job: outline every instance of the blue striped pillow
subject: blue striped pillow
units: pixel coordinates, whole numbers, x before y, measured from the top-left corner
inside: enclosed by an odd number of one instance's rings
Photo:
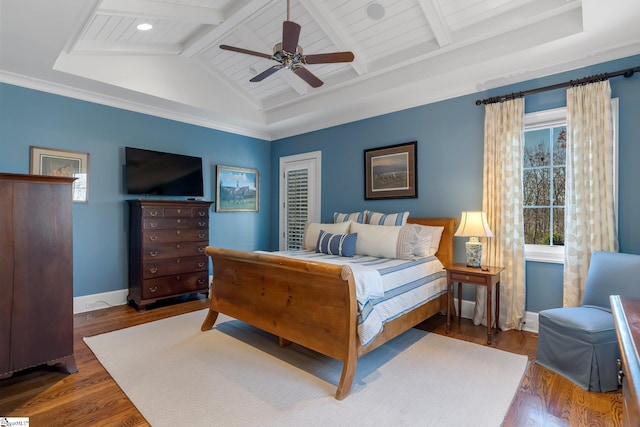
[[[377,212],[371,211],[366,211],[367,217],[368,218],[367,222],[368,224],[379,225],[402,226],[406,224],[409,215],[409,211],[395,213],[391,214],[385,214]]]
[[[316,247],[316,252],[331,255],[336,255],[346,257],[354,257],[355,252],[357,233],[347,234],[333,234],[321,230],[318,239]]]
[[[366,216],[364,210],[363,212],[345,213],[334,212],[333,217],[333,222],[336,223],[344,222],[353,221],[357,223],[366,223]]]

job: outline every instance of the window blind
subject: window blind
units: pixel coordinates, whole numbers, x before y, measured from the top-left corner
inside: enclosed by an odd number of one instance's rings
[[[290,170],[286,172],[287,195],[286,200],[286,218],[287,222],[286,227],[286,246],[287,250],[301,249],[302,245],[304,230],[308,218],[309,210],[309,170],[305,168],[306,169]]]

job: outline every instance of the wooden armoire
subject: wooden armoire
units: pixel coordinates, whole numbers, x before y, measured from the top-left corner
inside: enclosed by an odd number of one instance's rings
[[[0,378],[5,378],[20,370],[43,364],[53,365],[61,362],[69,373],[77,371],[73,350],[73,259],[72,236],[72,178],[0,173]]]

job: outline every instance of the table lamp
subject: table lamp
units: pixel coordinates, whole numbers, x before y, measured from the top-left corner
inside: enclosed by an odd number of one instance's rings
[[[486,212],[476,212],[466,211],[462,213],[460,224],[454,235],[461,237],[469,237],[469,241],[466,242],[466,256],[467,266],[481,268],[482,244],[478,239],[480,237],[495,237],[489,226],[487,221]]]

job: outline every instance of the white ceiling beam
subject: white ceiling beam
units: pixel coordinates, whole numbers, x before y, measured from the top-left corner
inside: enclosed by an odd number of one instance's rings
[[[216,27],[204,32],[200,35],[187,42],[184,47],[182,55],[188,58],[192,58],[212,45],[219,44],[218,41],[226,34],[232,31],[237,25],[241,24],[265,7],[270,4],[274,0],[253,0],[251,1],[246,1],[244,5],[228,15],[221,24]]]
[[[103,0],[96,12],[98,14],[118,16],[138,17],[152,19],[178,21],[211,25],[218,25],[225,20],[222,10],[218,9],[163,3],[154,1],[142,0]]]
[[[198,64],[207,72],[221,81],[228,87],[230,88],[252,105],[256,110],[262,110],[264,107],[262,103],[254,97],[249,94],[243,89],[234,81],[223,73],[216,67],[213,66],[208,62],[201,58],[195,58],[194,61]]]
[[[104,55],[177,55],[181,53],[183,48],[182,44],[151,44],[131,43],[111,42],[97,41],[77,40],[72,53]]]
[[[419,3],[439,46],[442,47],[450,45],[452,42],[451,32],[448,26],[438,0],[419,0]]]
[[[350,51],[354,54],[355,58],[349,65],[360,75],[367,74],[367,68],[362,59],[363,55],[353,48],[348,41],[349,39],[348,35],[341,29],[332,24],[333,21],[327,12],[320,9],[317,3],[310,0],[300,0],[300,2],[329,38],[337,47],[341,51]]]

